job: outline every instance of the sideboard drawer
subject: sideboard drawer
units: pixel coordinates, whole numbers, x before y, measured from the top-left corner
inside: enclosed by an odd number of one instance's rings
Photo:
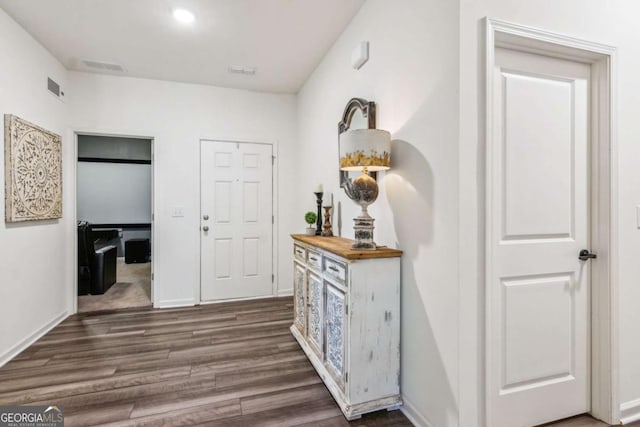
[[[325,257],[325,267],[324,272],[334,278],[345,284],[346,280],[346,265],[340,262],[327,257]]]
[[[307,253],[307,262],[308,266],[320,272],[322,269],[322,257],[320,253],[312,251],[313,250],[308,250]]]
[[[298,259],[303,262],[306,262],[306,249],[301,246],[294,244],[294,256]]]

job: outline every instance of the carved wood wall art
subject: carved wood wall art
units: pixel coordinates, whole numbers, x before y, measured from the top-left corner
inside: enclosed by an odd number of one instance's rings
[[[59,135],[55,134],[13,115],[5,114],[5,222],[14,222],[62,218],[62,164],[61,139]]]

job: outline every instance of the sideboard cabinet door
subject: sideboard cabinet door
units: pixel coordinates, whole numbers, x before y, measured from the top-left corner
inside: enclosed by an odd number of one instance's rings
[[[294,324],[304,336],[306,333],[306,278],[305,268],[296,262],[294,262],[294,288],[295,300],[294,298],[295,313]]]
[[[325,281],[326,291],[326,352],[325,356],[326,364],[340,386],[344,388],[345,359],[345,332],[346,302],[345,293],[328,282]]]
[[[308,317],[307,334],[309,342],[319,356],[322,357],[322,340],[323,330],[322,326],[323,316],[323,283],[321,278],[309,271],[307,278],[308,290],[307,294],[308,306]]]

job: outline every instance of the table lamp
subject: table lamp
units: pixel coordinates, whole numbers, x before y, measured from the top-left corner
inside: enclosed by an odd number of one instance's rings
[[[374,220],[367,211],[367,207],[377,199],[379,190],[376,180],[370,176],[369,172],[390,169],[390,133],[386,131],[377,129],[357,129],[346,131],[340,134],[340,169],[344,171],[361,171],[363,174],[352,180],[347,180],[344,188],[347,196],[361,206],[362,210],[359,216],[354,219],[354,226],[355,242],[352,246],[353,249],[364,250],[376,250],[376,245],[373,240]]]

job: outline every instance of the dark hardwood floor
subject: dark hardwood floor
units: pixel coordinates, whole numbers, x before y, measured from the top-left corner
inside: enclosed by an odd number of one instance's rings
[[[412,425],[400,411],[373,413],[351,423],[347,422],[288,329],[292,321],[292,297],[207,305],[190,308],[153,310],[145,309],[82,314],[71,316],[5,366],[0,369],[0,405],[17,404],[43,405],[56,404],[63,406],[66,426],[113,425],[192,425],[203,424],[221,426],[288,426],[303,425],[326,426],[408,426]]]
[[[119,311],[82,314],[71,316],[5,366],[0,369],[0,405],[44,405],[57,404],[63,406],[66,426],[112,425],[117,426],[189,425],[244,426],[412,426],[400,411],[380,411],[348,423],[288,329],[292,322],[292,297],[272,299],[225,303],[178,309],[132,309]],[[586,416],[577,416],[544,427],[598,427],[607,425]]]

